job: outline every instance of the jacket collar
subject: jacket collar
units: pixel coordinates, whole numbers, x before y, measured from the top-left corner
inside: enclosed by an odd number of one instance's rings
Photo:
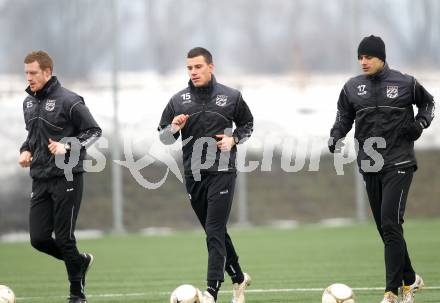
[[[206,86],[200,87],[195,87],[191,80],[189,80],[188,84],[191,91],[196,94],[199,95],[204,95],[202,96],[208,95],[208,97],[212,93],[217,82],[215,77],[216,76],[212,75],[211,79]]]
[[[46,99],[48,95],[49,95],[57,88],[61,85],[58,80],[56,76],[52,76],[48,81],[43,87],[43,88],[38,91],[35,92],[31,91],[30,87],[28,86],[25,91],[30,95],[34,97],[39,100],[41,100]]]
[[[390,73],[390,69],[387,63],[385,63],[383,69],[375,74],[366,76],[371,80],[382,80],[386,78],[389,74]]]

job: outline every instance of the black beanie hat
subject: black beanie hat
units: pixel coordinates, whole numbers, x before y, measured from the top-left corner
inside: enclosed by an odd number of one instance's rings
[[[380,37],[372,35],[368,36],[370,37],[364,37],[360,43],[358,49],[358,57],[359,59],[361,55],[367,55],[376,57],[380,59],[385,62],[386,57],[385,46],[384,42],[383,41]]]

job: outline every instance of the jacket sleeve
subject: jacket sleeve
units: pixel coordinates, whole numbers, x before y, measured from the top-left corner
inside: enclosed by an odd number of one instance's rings
[[[77,130],[79,130],[79,134],[76,136],[80,143],[82,147],[87,148],[97,140],[101,135],[102,131],[101,129],[91,114],[89,110],[85,104],[82,97],[76,102],[74,102],[69,111],[70,118],[74,125]]]
[[[341,91],[340,94],[337,105],[337,112],[335,122],[330,132],[330,136],[334,138],[334,141],[337,141],[342,138],[346,136],[347,133],[351,130],[355,117],[355,111],[349,100],[344,87]]]
[[[29,144],[29,132],[28,135],[26,139],[22,145],[21,144],[20,150],[20,154],[25,151],[27,151],[31,152],[31,150]]]
[[[234,117],[234,122],[236,127],[233,133],[233,137],[236,138],[239,144],[244,142],[249,139],[253,132],[253,116],[248,106],[240,94],[238,98],[238,102],[235,110]]]
[[[429,127],[434,117],[435,106],[435,102],[433,97],[423,86],[419,84],[417,80],[414,80],[414,93],[413,91],[414,96],[413,103],[418,107],[418,112],[416,116],[416,120],[421,122],[424,128]]]
[[[31,152],[30,145],[29,147],[30,133],[26,122],[25,120],[26,126],[26,130],[28,131],[26,140],[25,140],[21,146],[19,152],[20,150],[20,154],[25,151],[27,151]],[[24,110],[24,104],[23,106],[23,112]]]
[[[165,145],[170,145],[176,142],[180,135],[180,131],[173,134],[171,130],[171,123],[175,115],[175,112],[172,105],[172,100],[170,100],[163,112],[157,129],[159,132],[159,137],[162,143],[167,144]]]

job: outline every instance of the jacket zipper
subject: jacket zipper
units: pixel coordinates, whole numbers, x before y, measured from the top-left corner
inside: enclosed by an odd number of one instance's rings
[[[377,83],[378,83],[377,79],[373,79],[372,81],[373,85],[373,91],[375,102],[375,112],[376,118],[379,112],[379,104],[377,90]],[[375,119],[374,122],[373,132],[373,136],[376,136],[377,132],[377,119]]]
[[[41,114],[41,100],[40,100],[35,97],[36,101],[37,100],[36,104],[37,108],[37,122],[36,120],[37,125],[33,127],[35,127],[36,128],[34,134],[35,135],[36,135],[35,149],[33,152],[33,159],[35,160],[38,158],[39,154],[44,147],[44,143],[40,141],[42,126],[42,122],[40,118]]]

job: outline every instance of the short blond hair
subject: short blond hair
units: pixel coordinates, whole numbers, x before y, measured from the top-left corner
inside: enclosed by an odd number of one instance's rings
[[[42,70],[49,68],[52,73],[53,71],[53,61],[52,59],[47,52],[40,50],[38,51],[32,51],[31,53],[27,54],[24,60],[24,64],[29,64],[36,61],[38,62],[41,69]]]

